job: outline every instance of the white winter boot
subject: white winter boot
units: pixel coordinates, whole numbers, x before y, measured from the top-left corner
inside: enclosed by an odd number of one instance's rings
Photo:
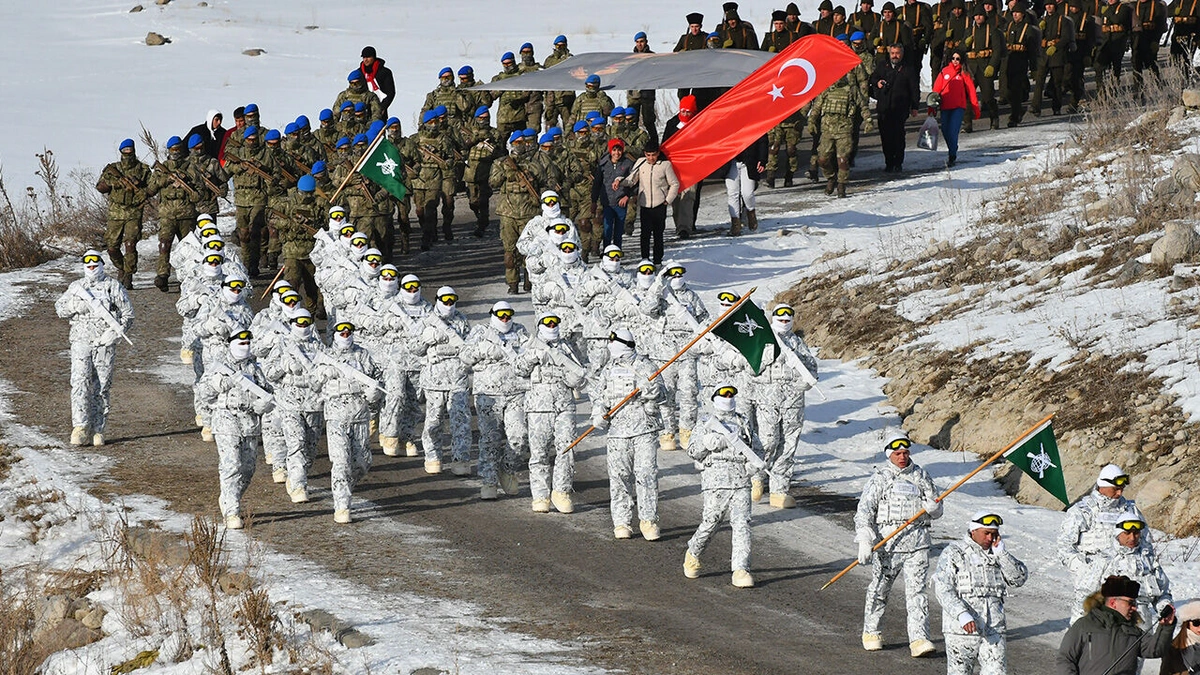
[[[70,439],[70,445],[75,446],[81,446],[85,444],[88,431],[86,427],[79,426],[77,427],[73,427]]]
[[[389,456],[399,456],[400,452],[400,440],[398,437],[388,436],[380,436],[380,443],[384,455]]]

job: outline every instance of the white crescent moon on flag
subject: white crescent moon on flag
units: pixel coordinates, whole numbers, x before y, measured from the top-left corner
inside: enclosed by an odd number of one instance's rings
[[[784,63],[779,70],[777,77],[781,76],[783,72],[786,68],[794,66],[799,67],[804,70],[807,76],[807,82],[804,88],[794,96],[804,95],[814,86],[816,79],[816,71],[814,66],[810,61],[800,58],[793,58]]]

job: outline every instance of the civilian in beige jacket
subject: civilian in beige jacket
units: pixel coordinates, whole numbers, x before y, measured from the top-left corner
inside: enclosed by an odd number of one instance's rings
[[[680,184],[669,160],[660,159],[658,142],[652,139],[646,145],[643,158],[637,160],[627,178],[614,180],[614,190],[620,185],[636,189],[641,223],[641,258],[651,260],[658,266],[663,259],[663,239],[667,206],[679,196]],[[651,238],[653,238],[653,255],[651,255]]]

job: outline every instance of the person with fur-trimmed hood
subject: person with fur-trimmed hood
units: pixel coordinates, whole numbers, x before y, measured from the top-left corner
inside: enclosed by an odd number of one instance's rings
[[[1109,576],[1101,586],[1099,592],[1090,595],[1085,604],[1086,614],[1072,624],[1064,636],[1055,659],[1057,675],[1135,675],[1140,669],[1139,658],[1159,658],[1168,650],[1176,621],[1173,608],[1161,618],[1151,638],[1137,624],[1136,600],[1140,593],[1139,583],[1124,576]]]
[[[1187,675],[1200,672],[1200,601],[1193,600],[1180,605],[1176,610],[1176,617],[1182,627],[1162,657],[1159,671],[1160,675]]]
[[[901,430],[885,434],[883,450],[888,461],[877,469],[864,486],[855,517],[855,524],[859,564],[872,566],[872,577],[867,589],[862,642],[866,651],[877,651],[883,648],[880,626],[892,586],[900,573],[904,572],[908,633],[911,655],[916,658],[933,653],[935,649],[929,638],[927,583],[928,576],[931,520],[941,517],[943,508],[931,478],[925,470],[913,463],[910,456],[911,440]],[[922,510],[926,513],[876,551],[872,550],[883,537],[905,524]]]

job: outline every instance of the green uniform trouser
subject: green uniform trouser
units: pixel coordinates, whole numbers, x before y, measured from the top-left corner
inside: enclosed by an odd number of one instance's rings
[[[315,281],[315,265],[307,258],[287,258],[285,262],[286,269],[284,273],[284,279],[296,290],[302,292],[305,299],[305,306],[315,317],[317,312],[324,309],[324,303],[319,289]]]
[[[469,205],[476,217],[477,231],[481,231],[487,227],[490,217],[490,210],[489,199],[491,195],[491,190],[488,179],[478,180],[466,183]]]
[[[837,182],[842,183],[848,182],[849,174],[849,160],[852,148],[852,138],[849,133],[839,134],[823,133],[820,137],[818,152],[820,159],[820,165],[824,172],[826,179],[837,178]]]
[[[505,280],[509,285],[517,284],[520,280],[520,271],[524,268],[525,258],[517,250],[516,245],[519,238],[527,221],[501,216],[500,221],[500,236],[504,252],[505,272]]]
[[[136,218],[129,218],[117,219],[109,217],[104,238],[105,244],[111,260],[115,268],[131,275],[136,271],[138,259],[136,246],[142,235],[142,217],[140,211]]]
[[[455,194],[457,190],[456,178],[452,175],[443,180],[441,189],[442,215],[442,227],[445,240],[449,241],[453,239],[452,226],[455,209]]]
[[[497,124],[498,136],[502,143],[507,143],[508,139],[514,131],[522,130],[525,128],[524,124],[525,120],[523,120],[508,122],[501,122]]]
[[[779,153],[781,149],[786,152],[788,165],[789,175],[795,174],[799,169],[798,149],[802,133],[802,123],[790,123],[785,122],[778,125],[768,133],[769,147],[768,161],[766,167],[769,174],[773,176],[777,174],[779,159]]]
[[[566,92],[555,92],[557,95],[554,103],[547,105],[544,114],[545,126],[548,128],[558,126],[568,132],[575,121],[571,117],[571,108],[575,97],[572,96],[569,103],[558,104],[558,100],[561,99]]]
[[[260,247],[261,257],[265,259],[267,267],[277,267],[282,249],[282,243],[278,233],[278,225],[280,218],[269,213],[265,216],[266,224],[266,229],[262,232]]]
[[[354,224],[358,231],[368,236],[370,246],[380,250],[386,257],[390,256],[390,251],[386,250],[387,240],[386,222],[383,216],[376,214],[370,214],[355,218]]]
[[[247,267],[248,272],[252,275],[256,275],[259,270],[259,261],[262,241],[264,237],[268,236],[266,210],[264,205],[254,206],[236,206],[236,225],[238,238]]]
[[[159,245],[159,257],[157,263],[156,275],[164,278],[170,274],[171,269],[169,258],[175,238],[181,239],[186,236],[195,228],[196,222],[195,217],[189,218],[176,218],[166,219],[160,218],[158,235]]]
[[[979,90],[978,97],[981,109],[989,118],[993,125],[998,125],[999,112],[995,94],[995,82],[993,78],[986,77],[984,72],[989,63],[987,59],[968,59],[968,69]]]
[[[602,239],[601,227],[597,227],[595,216],[595,204],[591,200],[591,185],[589,183],[579,189],[573,189],[570,194],[571,218],[577,230],[583,250],[597,253]]]
[[[411,208],[413,198],[411,192],[407,192],[404,199],[398,203],[393,221],[393,237],[397,231],[399,234],[401,253],[406,254],[410,252],[410,237],[411,233],[409,212]]]
[[[417,217],[421,230],[421,250],[428,250],[436,239],[437,217],[437,208],[442,199],[441,190],[440,189],[415,189],[413,195]]]
[[[1038,115],[1041,111],[1043,95],[1046,80],[1048,75],[1051,82],[1051,103],[1053,112],[1060,112],[1065,96],[1068,74],[1067,65],[1046,65],[1047,58],[1043,56],[1042,63],[1034,74],[1033,88],[1030,106],[1031,111]]]

